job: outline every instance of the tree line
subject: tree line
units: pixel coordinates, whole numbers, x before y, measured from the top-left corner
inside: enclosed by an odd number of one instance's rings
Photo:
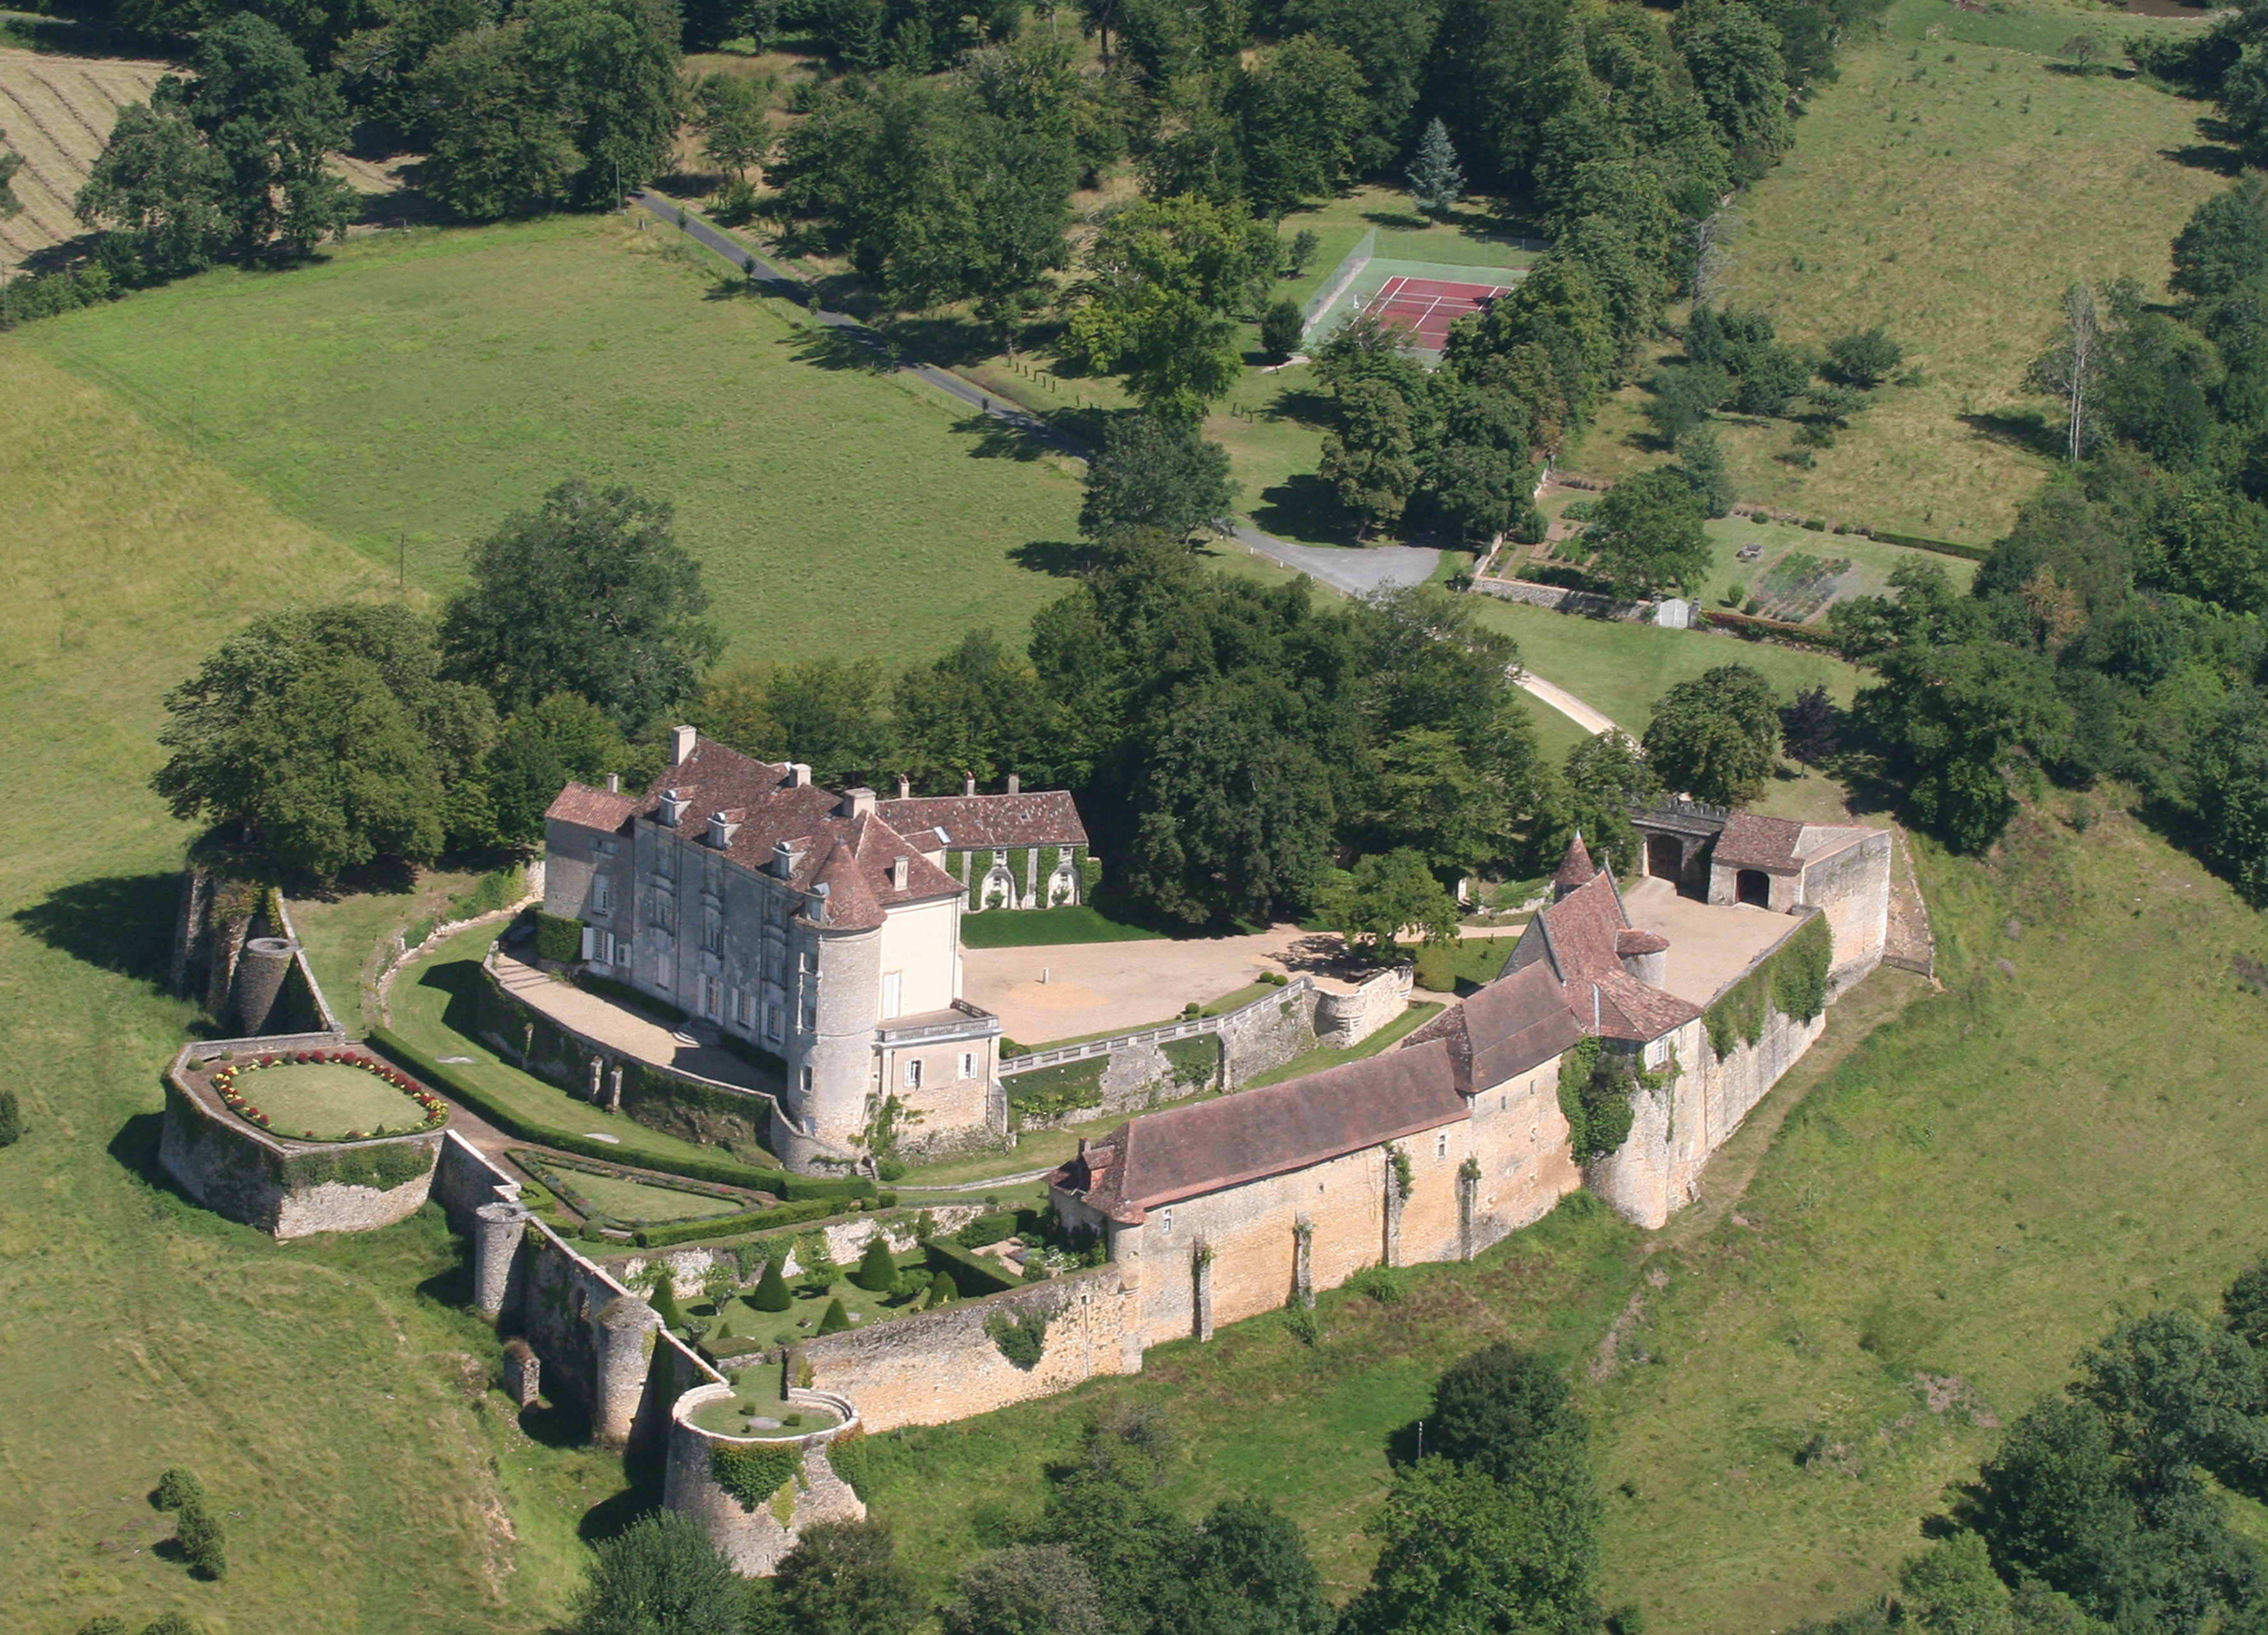
[[[1594,1587],[1600,1506],[1592,1473],[1588,1423],[1556,1367],[1511,1345],[1495,1345],[1450,1367],[1437,1381],[1425,1418],[1425,1456],[1400,1465],[1378,1521],[1383,1548],[1370,1582],[1344,1609],[1331,1603],[1298,1528],[1263,1499],[1226,1499],[1192,1522],[1160,1492],[1174,1452],[1170,1426],[1152,1411],[1105,1408],[1087,1418],[1069,1456],[1047,1467],[1038,1513],[1004,1526],[1009,1538],[967,1564],[943,1604],[927,1606],[880,1521],[807,1527],[770,1580],[740,1580],[698,1523],[669,1511],[652,1513],[599,1548],[570,1628],[578,1635],[905,1635],[933,1617],[947,1635],[1381,1635],[1418,1629],[1590,1635],[1604,1623]],[[862,1452],[837,1455],[856,1484]]]
[[[1962,595],[1928,563],[1903,565],[1888,596],[1844,600],[1829,615],[1848,655],[1876,674],[1853,711],[1865,751],[1904,792],[1911,816],[1965,851],[1990,846],[2023,799],[2053,784],[2080,791],[2116,779],[2257,903],[2268,902],[2268,713],[2261,616],[2268,612],[2268,185],[2250,177],[2199,206],[2172,244],[2171,301],[2153,305],[2129,279],[2070,289],[2031,379],[2062,406],[2067,466],[2027,503]]]

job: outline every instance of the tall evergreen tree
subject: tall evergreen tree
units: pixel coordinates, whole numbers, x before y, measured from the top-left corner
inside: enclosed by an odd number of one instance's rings
[[[1443,214],[1453,209],[1463,194],[1466,180],[1445,122],[1437,116],[1428,123],[1408,174],[1413,202],[1422,212]]]

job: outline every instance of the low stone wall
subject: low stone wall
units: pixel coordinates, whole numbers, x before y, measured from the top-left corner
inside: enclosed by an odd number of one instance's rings
[[[1405,963],[1383,970],[1365,980],[1352,993],[1319,992],[1313,1027],[1316,1045],[1333,1049],[1350,1049],[1406,1012],[1414,987],[1414,966]]]
[[[880,1432],[906,1425],[943,1424],[1070,1388],[1091,1377],[1140,1372],[1142,1353],[1139,1301],[1124,1289],[1119,1267],[1108,1265],[983,1299],[956,1303],[875,1327],[813,1340],[799,1348],[815,1387],[853,1400],[869,1432]],[[987,1321],[1028,1314],[1044,1315],[1049,1321],[1040,1360],[1028,1371],[1009,1363],[987,1327]]]
[[[1470,589],[1475,593],[1581,615],[1629,622],[1644,622],[1650,614],[1652,603],[1622,600],[1594,593],[1524,580],[1487,578],[1473,579]]]
[[[214,1042],[184,1046],[168,1071],[159,1148],[159,1164],[192,1199],[217,1213],[288,1240],[322,1233],[371,1231],[404,1219],[426,1203],[443,1133],[423,1132],[357,1143],[320,1143],[279,1139],[239,1118],[188,1075],[192,1065],[218,1052]],[[424,1172],[389,1189],[332,1181],[294,1184],[289,1169],[293,1159],[381,1150],[423,1153]],[[275,1049],[275,1041],[252,1042]]]
[[[801,1437],[733,1438],[694,1425],[691,1417],[710,1403],[731,1399],[736,1392],[728,1385],[702,1384],[688,1390],[673,1405],[664,1494],[664,1505],[702,1523],[736,1571],[748,1576],[770,1576],[806,1528],[819,1523],[863,1521],[867,1507],[833,1469],[827,1454],[830,1442],[863,1428],[853,1403],[835,1394],[800,1388],[790,1390],[788,1405],[819,1406],[840,1414],[843,1421],[832,1429]],[[791,1441],[801,1449],[803,1471],[769,1501],[750,1507],[717,1482],[712,1457],[717,1447],[783,1447]]]

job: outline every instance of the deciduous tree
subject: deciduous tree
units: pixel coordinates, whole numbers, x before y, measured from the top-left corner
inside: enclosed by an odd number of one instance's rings
[[[742,1581],[700,1522],[681,1513],[662,1508],[641,1517],[623,1532],[599,1545],[574,1606],[573,1635],[741,1635],[746,1599]]]
[[[1703,801],[1737,806],[1759,794],[1778,762],[1782,738],[1778,712],[1769,682],[1749,666],[1717,666],[1696,680],[1674,685],[1659,701],[1642,741],[1648,763],[1668,788]]]
[[[1181,540],[1226,516],[1235,497],[1226,449],[1203,437],[1192,423],[1135,411],[1114,416],[1105,425],[1101,449],[1088,465],[1079,527],[1088,538],[1105,541],[1134,528],[1148,528]]]
[[[1621,482],[1599,500],[1583,538],[1595,555],[1594,565],[1620,595],[1644,595],[1698,588],[1714,563],[1704,527],[1705,514],[1693,486],[1675,470],[1656,469]]]

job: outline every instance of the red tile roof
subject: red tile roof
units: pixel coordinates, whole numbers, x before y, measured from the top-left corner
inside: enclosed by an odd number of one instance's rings
[[[1547,963],[1539,961],[1486,985],[1459,1007],[1469,1047],[1469,1089],[1477,1091],[1501,1084],[1555,1057],[1580,1040],[1585,1032],[1571,1010],[1565,989]]]
[[[1797,854],[1807,826],[1790,820],[1762,816],[1737,809],[1730,814],[1712,849],[1712,862],[1736,868],[1752,868],[1775,873],[1793,874],[1801,868]]]
[[[1631,929],[1610,872],[1603,873],[1540,912],[1532,924],[1542,940],[1547,958],[1564,988],[1567,1008],[1583,1031],[1626,1041],[1651,1042],[1702,1013],[1688,1002],[1633,977],[1622,966],[1620,941]]]
[[[1572,838],[1552,881],[1555,887],[1569,890],[1585,884],[1595,877],[1598,872],[1579,831]]]
[[[1292,1081],[1130,1120],[1049,1176],[1053,1184],[1086,1194],[1086,1201],[1115,1221],[1138,1225],[1152,1209],[1257,1179],[1293,1171],[1464,1118],[1469,1105],[1457,1089],[1447,1044],[1435,1039]]]
[[[881,801],[877,810],[898,832],[932,850],[937,848],[932,830],[943,829],[946,850],[1086,844],[1088,839],[1074,802],[1068,792],[1049,791],[1005,794],[981,794]]]
[[[573,781],[566,784],[546,812],[546,818],[606,832],[618,831],[638,805],[638,797],[614,792]]]
[[[797,859],[788,883],[800,891],[823,880],[829,885],[828,925],[845,931],[879,926],[888,906],[961,895],[962,885],[924,857],[922,843],[908,840],[874,812],[847,815],[843,796],[815,784],[796,784],[790,766],[762,762],[700,737],[684,761],[665,769],[644,796],[614,795],[571,783],[546,815],[582,826],[616,830],[633,815],[660,821],[663,796],[670,792],[687,803],[678,828],[689,839],[704,839],[712,813],[738,824],[721,854],[751,872],[770,873],[777,843],[788,842]],[[908,884],[902,891],[894,885],[894,864],[901,857],[908,861]]]

